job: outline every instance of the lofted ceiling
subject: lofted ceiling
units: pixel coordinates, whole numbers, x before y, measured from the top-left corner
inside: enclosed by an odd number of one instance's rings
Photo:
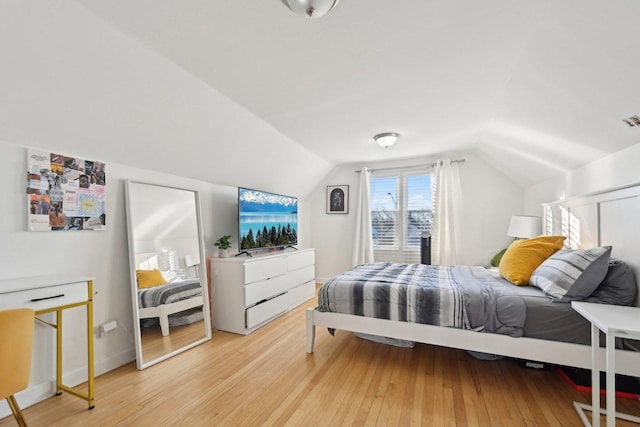
[[[344,0],[326,17],[309,21],[291,13],[279,0],[77,0],[93,14],[121,30],[270,124],[283,134],[333,164],[367,162],[435,155],[445,152],[473,151],[521,185],[530,185],[640,142],[640,127],[629,127],[622,119],[640,113],[640,23],[640,3],[636,0],[544,0],[533,2],[506,0],[400,0]],[[400,132],[401,140],[389,149],[380,148],[371,140],[374,134],[389,131]]]

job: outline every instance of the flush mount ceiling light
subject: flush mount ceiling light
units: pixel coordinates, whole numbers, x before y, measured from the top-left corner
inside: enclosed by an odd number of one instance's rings
[[[333,9],[337,4],[339,0],[282,0],[283,3],[292,11],[298,15],[313,19],[319,18],[325,15]]]
[[[393,132],[385,132],[387,133],[382,133],[374,136],[373,138],[382,148],[387,148],[393,145],[399,138],[400,134]]]
[[[639,115],[635,115],[628,118],[623,119],[624,122],[630,126],[636,126],[640,127],[640,117]]]

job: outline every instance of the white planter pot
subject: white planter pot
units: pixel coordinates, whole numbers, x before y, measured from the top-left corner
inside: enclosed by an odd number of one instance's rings
[[[228,258],[229,256],[229,249],[219,249],[219,257],[222,258]]]

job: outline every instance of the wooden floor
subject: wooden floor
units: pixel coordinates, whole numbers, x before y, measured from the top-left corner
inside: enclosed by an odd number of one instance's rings
[[[418,344],[412,349],[393,347],[358,339],[353,334],[340,331],[333,337],[324,330],[318,330],[314,355],[305,354],[304,307],[300,307],[247,337],[221,332],[214,333],[212,341],[143,371],[137,371],[134,362],[96,378],[96,408],[90,411],[86,409],[86,402],[65,393],[28,408],[24,412],[30,426],[261,426],[334,426],[347,425],[408,426],[580,426],[580,421],[572,405],[573,400],[588,403],[591,394],[578,392],[557,373],[521,368],[512,360],[486,361],[475,360],[463,351]],[[640,416],[640,402],[628,399],[617,399],[618,410]],[[0,419],[0,426],[15,426],[13,417]],[[635,425],[619,421],[620,426]]]
[[[143,359],[145,363],[169,353],[197,341],[205,338],[206,328],[204,324],[204,319],[187,325],[170,327],[169,335],[163,336],[159,325],[153,327],[141,328],[141,339]]]

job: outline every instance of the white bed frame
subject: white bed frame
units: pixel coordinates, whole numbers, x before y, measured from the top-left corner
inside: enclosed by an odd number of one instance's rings
[[[188,299],[175,302],[154,307],[142,308],[139,309],[139,315],[140,319],[153,318],[159,318],[162,336],[169,336],[169,321],[168,316],[175,313],[194,308],[203,306],[203,299],[202,294]]]
[[[139,319],[155,318],[159,318],[162,336],[169,336],[169,315],[193,308],[202,307],[204,303],[203,295],[199,295],[188,299],[175,302],[154,307],[139,308]],[[136,268],[148,269],[152,267],[159,268],[167,270],[171,269],[175,270],[179,267],[177,263],[178,256],[176,251],[171,251],[167,252],[152,252],[135,254]],[[153,260],[153,264],[149,265],[149,259]]]
[[[313,353],[316,327],[330,328],[407,340],[428,344],[474,351],[587,369],[591,369],[591,346],[521,337],[515,338],[500,334],[480,333],[474,331],[335,313],[321,312],[311,308],[306,310],[307,340],[307,353]],[[636,224],[640,215],[640,183],[625,187],[542,205],[545,234],[562,234],[568,236],[567,243],[571,248],[584,248],[611,244],[613,257],[624,260],[631,266],[637,279],[640,279],[640,228]],[[625,350],[616,350],[616,373],[640,377],[640,352]],[[605,349],[601,348],[601,370],[605,371]]]

